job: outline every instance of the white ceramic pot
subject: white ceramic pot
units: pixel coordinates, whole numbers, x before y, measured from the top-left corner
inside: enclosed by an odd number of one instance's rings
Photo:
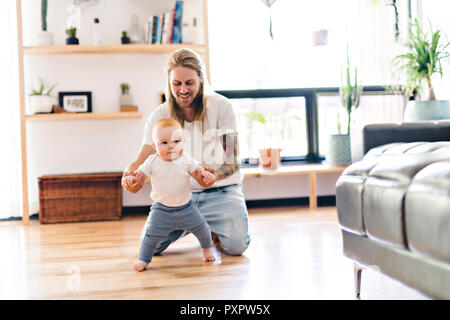
[[[437,120],[450,119],[450,100],[440,100],[418,101],[413,101],[408,101],[405,107],[403,120],[406,122],[411,122],[425,120]]]
[[[40,31],[40,32],[36,34],[36,45],[43,46],[48,45],[52,45],[54,44],[54,40],[53,33],[52,33],[48,31]]]
[[[52,105],[56,103],[56,99],[53,97],[45,95],[36,95],[34,96],[30,96],[30,105],[31,111],[33,114],[38,113],[51,113],[52,111]]]
[[[133,101],[133,97],[129,94],[122,94],[119,99],[120,106],[130,106],[134,105]]]

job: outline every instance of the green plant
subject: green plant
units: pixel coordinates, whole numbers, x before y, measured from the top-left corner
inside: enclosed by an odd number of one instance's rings
[[[258,112],[250,112],[243,115],[250,119],[258,122],[264,125],[265,133],[266,134],[268,139],[267,143],[272,145],[273,141],[273,136],[276,128],[275,127],[275,122],[271,113],[268,113],[265,117],[262,113]]]
[[[360,101],[360,97],[362,93],[363,87],[358,85],[358,76],[356,66],[354,69],[354,84],[351,83],[351,70],[350,66],[348,50],[348,45],[347,48],[347,63],[345,71],[345,82],[341,85],[340,90],[340,94],[342,105],[346,111],[347,119],[346,123],[347,125],[347,134],[350,134],[351,118],[353,112],[359,107]],[[341,132],[341,126],[338,120],[338,131]]]
[[[72,27],[67,29],[66,30],[66,34],[70,37],[76,37],[77,28],[76,27]]]
[[[442,78],[443,74],[442,62],[449,57],[449,53],[447,49],[449,42],[442,38],[440,30],[433,31],[430,22],[430,33],[424,32],[416,18],[414,23],[410,23],[409,35],[408,39],[404,44],[407,52],[394,57],[393,63],[396,70],[406,73],[406,79],[402,87],[404,91],[408,96],[412,95],[414,90],[418,88],[421,90],[424,82],[427,82],[429,96],[428,97],[429,100],[436,100],[431,78],[435,74],[439,74]]]
[[[47,31],[47,12],[48,4],[47,0],[41,0],[41,27],[42,31]]]
[[[51,85],[53,86],[48,87],[44,79],[43,78],[39,78],[39,85],[37,89],[36,88],[32,88],[31,92],[28,94],[31,96],[41,96],[39,95],[51,96],[51,93],[54,88],[55,88],[56,84]]]
[[[122,95],[127,94],[129,93],[129,89],[130,89],[129,85],[126,83],[121,83],[120,86],[122,93]]]
[[[127,31],[122,31],[122,37],[127,37]]]

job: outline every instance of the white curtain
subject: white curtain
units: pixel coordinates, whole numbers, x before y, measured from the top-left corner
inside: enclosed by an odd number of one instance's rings
[[[21,162],[20,149],[21,142],[20,137],[20,117],[18,59],[17,34],[17,25],[16,4],[16,0],[2,0],[0,3],[0,40],[2,42],[0,50],[0,146],[1,153],[0,158],[0,167],[2,171],[0,185],[0,219],[22,216]]]

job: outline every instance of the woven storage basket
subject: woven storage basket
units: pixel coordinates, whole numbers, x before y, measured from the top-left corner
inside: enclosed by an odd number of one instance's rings
[[[39,219],[41,223],[79,222],[84,221],[116,220],[120,219],[122,207],[122,189],[121,184],[122,172],[109,173],[73,174],[40,176],[38,180],[40,208]]]

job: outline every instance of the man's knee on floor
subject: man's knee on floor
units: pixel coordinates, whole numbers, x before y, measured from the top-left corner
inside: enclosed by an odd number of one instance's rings
[[[234,256],[238,256],[242,255],[249,245],[249,241],[245,238],[243,239],[233,239],[221,240],[220,244],[223,250],[228,254]]]

